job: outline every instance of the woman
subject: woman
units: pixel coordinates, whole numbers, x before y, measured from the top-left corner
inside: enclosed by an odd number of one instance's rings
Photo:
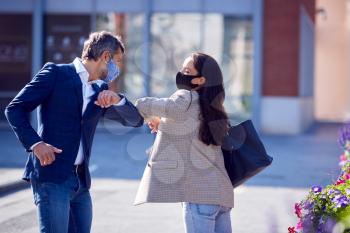
[[[149,97],[138,99],[135,105],[148,123],[153,132],[158,132],[150,156],[149,161],[143,175],[135,201],[135,205],[147,202],[182,202],[186,233],[226,233],[231,232],[230,212],[233,205],[233,189],[226,171],[220,145],[228,130],[228,118],[223,105],[225,95],[221,70],[216,61],[208,55],[201,53],[194,53],[185,60],[181,71],[176,74],[176,84],[179,90],[168,98],[159,98]]]

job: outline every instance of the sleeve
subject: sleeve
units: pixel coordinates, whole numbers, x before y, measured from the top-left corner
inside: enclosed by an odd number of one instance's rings
[[[125,105],[126,101],[124,96],[118,103],[113,106],[120,106]]]
[[[29,117],[29,113],[31,112],[45,100],[51,93],[55,83],[56,75],[56,65],[52,63],[47,63],[34,77],[31,82],[26,85],[8,105],[5,110],[5,115],[10,125],[14,131],[17,137],[28,152],[30,152],[33,145],[43,140],[40,137],[30,124]]]
[[[147,119],[151,118],[152,116],[163,117],[173,119],[177,119],[181,118],[188,109],[191,103],[192,97],[190,91],[181,89],[175,92],[171,97],[167,98],[146,97],[138,99],[135,104],[137,108],[140,112],[143,117]]]
[[[36,143],[31,146],[30,149],[32,152],[34,149],[34,147],[44,141],[40,141]]]
[[[118,95],[120,95],[122,99],[120,102],[123,100],[126,102],[123,104],[118,105],[114,105],[106,109],[105,110],[103,114],[104,117],[111,120],[114,120],[121,123],[121,124],[125,126],[138,127],[142,126],[144,122],[144,120],[135,106],[130,102],[127,99],[124,95],[120,94]]]

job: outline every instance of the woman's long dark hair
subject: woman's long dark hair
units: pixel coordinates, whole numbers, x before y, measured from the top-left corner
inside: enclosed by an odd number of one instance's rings
[[[198,89],[200,109],[200,120],[199,139],[207,145],[213,144],[217,146],[221,145],[224,138],[227,134],[229,127],[229,122],[227,114],[223,105],[225,97],[225,92],[223,84],[223,77],[219,66],[215,60],[207,54],[201,53],[193,53],[192,57],[194,61],[194,66],[201,76],[205,77],[206,81],[201,88]]]

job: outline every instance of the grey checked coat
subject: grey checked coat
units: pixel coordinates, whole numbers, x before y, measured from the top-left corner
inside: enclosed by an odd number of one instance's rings
[[[149,119],[153,116],[161,117],[161,121],[154,144],[150,153],[149,160],[144,172],[136,197],[134,204],[136,205],[148,202],[189,202],[201,204],[215,204],[228,207],[233,207],[234,200],[233,195],[233,189],[225,169],[223,157],[220,146],[206,145],[199,140],[198,135],[200,122],[199,117],[200,110],[199,103],[199,97],[197,91],[178,90],[170,98],[161,98],[147,97],[136,100],[136,106],[145,119]]]

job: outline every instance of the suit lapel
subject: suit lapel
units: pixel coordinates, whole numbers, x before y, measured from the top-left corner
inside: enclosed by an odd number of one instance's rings
[[[95,102],[97,99],[98,95],[101,91],[106,90],[108,89],[108,85],[105,83],[100,84],[100,85],[96,83],[93,83],[92,86],[94,90],[94,95],[92,95],[83,115],[83,118],[86,119],[90,117],[95,113],[99,112],[102,108],[96,105]]]
[[[72,70],[73,76],[73,78],[75,90],[76,95],[77,95],[79,106],[80,115],[82,114],[83,100],[82,87],[82,83],[80,77],[77,73],[73,63],[71,63],[70,66]]]

